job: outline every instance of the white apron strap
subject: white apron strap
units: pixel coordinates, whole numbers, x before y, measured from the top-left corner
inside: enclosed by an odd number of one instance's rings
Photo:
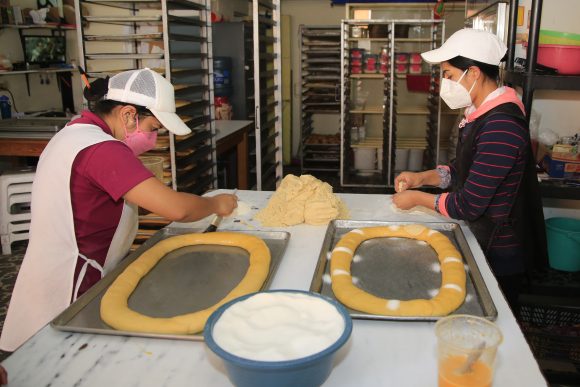
[[[105,275],[115,267],[127,254],[136,236],[138,227],[138,207],[132,203],[125,202],[120,220],[107,253],[106,259],[103,266],[103,275]]]
[[[73,303],[78,298],[78,292],[86,274],[87,269],[89,265],[98,270],[101,274],[101,279],[103,275],[103,267],[96,261],[88,258],[84,255],[79,253],[79,257],[85,261],[82,266],[78,276],[73,296]]]

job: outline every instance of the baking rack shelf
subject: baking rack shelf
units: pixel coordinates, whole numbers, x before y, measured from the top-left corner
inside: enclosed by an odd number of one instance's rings
[[[411,95],[408,85],[406,90],[401,86],[408,80],[405,72],[398,67],[411,65],[410,51],[425,51],[442,45],[444,33],[444,25],[441,20],[427,19],[410,19],[372,20],[343,20],[341,24],[341,127],[340,176],[341,186],[393,187],[397,149],[422,151],[422,162],[419,168],[426,169],[434,168],[439,158],[439,150],[442,145],[440,129],[442,112],[438,94],[439,66],[422,65],[421,73],[429,77],[429,87],[423,95]],[[411,38],[397,36],[397,29],[406,30],[412,26],[420,30],[419,37]],[[360,32],[361,27],[375,32],[375,36],[361,38],[350,36],[355,31]],[[420,142],[403,141],[403,137],[407,137],[422,135]],[[371,142],[369,136],[375,136]]]
[[[300,69],[301,89],[301,134],[300,153],[302,173],[317,174],[317,172],[338,172],[340,168],[340,154],[338,134],[339,128],[340,99],[338,93],[338,85],[340,81],[340,27],[336,25],[300,25],[301,41],[301,65]]]
[[[159,133],[156,148],[144,156],[161,156],[164,160],[163,183],[179,191],[201,194],[217,187],[217,168],[216,164],[212,74],[211,11],[210,0],[109,0],[92,1],[76,0],[75,5],[78,29],[80,63],[90,78],[100,78],[113,75],[123,71],[150,67],[176,85],[176,112],[192,130],[192,134],[187,136],[175,136],[166,131]],[[141,217],[139,236],[141,241],[154,230],[163,227],[167,222],[151,216]]]

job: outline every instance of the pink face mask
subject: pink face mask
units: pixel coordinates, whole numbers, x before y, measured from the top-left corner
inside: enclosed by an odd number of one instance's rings
[[[154,148],[156,143],[157,137],[157,131],[145,132],[140,129],[139,124],[138,116],[136,114],[136,130],[131,133],[127,133],[126,127],[124,127],[125,131],[125,139],[123,140],[129,147],[133,152],[135,156],[137,156]]]

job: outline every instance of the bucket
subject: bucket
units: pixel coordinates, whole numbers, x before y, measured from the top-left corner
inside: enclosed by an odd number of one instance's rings
[[[403,171],[407,170],[408,167],[409,149],[406,149],[396,148],[395,153],[395,168],[394,166],[395,171]]]
[[[546,230],[548,245],[549,265],[554,269],[571,272],[580,271],[580,219],[560,217],[546,219]]]
[[[357,174],[363,176],[367,176],[372,175],[375,169],[376,157],[376,148],[353,148],[354,154],[354,167],[358,170]]]
[[[139,158],[145,167],[154,174],[157,179],[163,181],[163,166],[164,158],[157,156],[143,156]]]
[[[424,150],[422,149],[410,149],[409,153],[408,166],[408,170],[413,171],[420,171],[422,170],[423,162],[423,156]]]
[[[219,97],[227,97],[231,96],[233,91],[232,84],[232,78],[231,74],[232,70],[232,59],[229,57],[214,57],[213,62],[214,71],[213,75],[214,83],[214,96]]]

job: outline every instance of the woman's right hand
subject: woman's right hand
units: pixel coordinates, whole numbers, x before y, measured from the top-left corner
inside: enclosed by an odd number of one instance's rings
[[[411,188],[415,188],[419,187],[423,185],[423,179],[421,173],[418,173],[405,171],[398,175],[395,179],[394,186],[395,184],[395,191],[399,193]]]
[[[238,199],[236,195],[230,194],[221,194],[211,197],[211,198],[214,209],[215,214],[219,216],[226,216],[230,215],[234,211],[237,206]]]

